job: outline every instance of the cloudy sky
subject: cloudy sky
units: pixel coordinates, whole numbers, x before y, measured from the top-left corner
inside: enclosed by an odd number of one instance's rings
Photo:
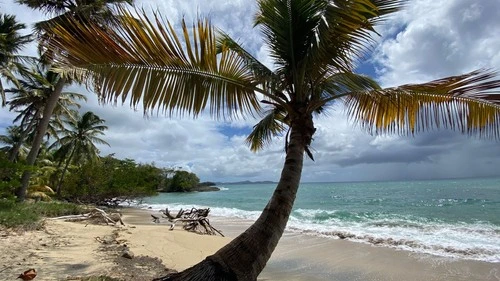
[[[492,68],[500,70],[500,0],[410,0],[405,10],[396,14],[379,28],[380,37],[371,55],[359,66],[359,71],[374,76],[384,86],[394,86],[399,84],[424,82],[446,76],[459,74],[479,68]],[[316,161],[306,160],[302,180],[307,182],[316,181],[353,181],[423,179],[488,176],[498,176],[500,171],[500,142],[476,139],[448,131],[435,131],[411,137],[383,136],[372,136],[348,123],[341,107],[330,108],[328,115],[315,119],[317,129],[313,146]],[[116,153],[117,157],[134,159],[139,162],[154,162],[157,166],[178,167],[194,172],[203,180],[220,181],[261,180],[278,180],[284,157],[283,139],[278,139],[262,152],[252,153],[243,142],[255,120],[240,120],[230,123],[216,122],[204,116],[197,119],[170,119],[163,116],[144,118],[142,112],[132,110],[126,105],[98,105],[94,96],[88,93],[89,101],[82,110],[91,110],[105,120],[109,128],[105,137],[112,147],[101,147],[102,154]],[[197,14],[209,15],[213,23],[237,39],[259,59],[268,65],[272,65],[257,29],[253,29],[252,21],[256,6],[253,0],[204,0],[178,1],[170,0],[158,1],[136,0],[137,6],[156,9],[173,22],[177,22],[183,17],[189,20],[195,18]],[[29,23],[43,19],[43,15],[15,4],[13,0],[0,0],[0,12],[17,15],[19,21]],[[5,127],[11,124],[12,116],[5,108],[0,108],[0,134],[4,133]],[[24,53],[35,54],[35,48],[27,48]],[[74,86],[70,90],[84,92],[81,88]]]

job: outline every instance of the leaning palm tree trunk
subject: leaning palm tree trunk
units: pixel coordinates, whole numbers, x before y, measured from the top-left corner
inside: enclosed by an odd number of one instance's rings
[[[162,277],[154,280],[165,280],[202,281],[219,280],[255,281],[269,259],[284,231],[294,203],[299,185],[302,171],[305,146],[302,127],[295,128],[292,126],[291,134],[284,165],[279,182],[269,202],[258,219],[251,227],[213,255],[192,267],[174,275]]]
[[[55,86],[54,90],[47,101],[47,103],[44,108],[42,119],[39,124],[32,144],[31,149],[27,157],[27,165],[34,165],[39,152],[40,147],[49,124],[50,119],[59,99],[61,93],[64,86],[66,82],[66,78],[61,77]],[[25,200],[27,188],[28,188],[31,175],[31,171],[28,170],[23,173],[21,181],[21,185],[16,192],[17,200],[21,202]]]
[[[77,147],[73,148],[66,162],[62,172],[57,186],[56,191],[57,196],[60,196],[61,192],[61,189],[65,174],[73,157],[76,148]]]

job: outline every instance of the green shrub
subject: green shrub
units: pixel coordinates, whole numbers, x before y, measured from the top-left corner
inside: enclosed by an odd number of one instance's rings
[[[80,214],[86,211],[84,207],[75,204],[59,202],[39,202],[35,203],[29,202],[21,203],[17,203],[13,200],[9,199],[0,199],[0,224],[8,228],[36,229],[40,228],[41,224],[41,217],[54,217],[67,215]]]
[[[198,185],[200,181],[196,174],[185,171],[176,171],[176,172],[171,181],[167,189],[167,192],[188,192],[192,189],[198,186]]]
[[[9,161],[5,153],[0,151],[0,198],[12,197],[16,189],[21,184],[20,179],[23,172],[27,170],[33,170],[33,168],[29,168],[29,166],[18,163],[13,163]]]
[[[73,202],[83,202],[97,204],[114,204],[126,199],[127,200],[156,195],[158,189],[163,185],[164,181],[163,170],[152,165],[146,164],[136,164],[134,160],[129,159],[121,160],[109,156],[102,158],[98,163],[88,163],[83,165],[76,171],[67,176],[63,183],[62,194],[63,198]]]

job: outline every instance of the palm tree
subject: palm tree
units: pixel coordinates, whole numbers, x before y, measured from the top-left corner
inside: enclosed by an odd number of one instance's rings
[[[11,97],[8,102],[11,111],[15,111],[19,114],[15,117],[14,122],[19,122],[22,129],[20,137],[20,142],[15,145],[9,157],[10,162],[15,160],[18,150],[21,144],[27,141],[31,144],[35,134],[34,129],[37,128],[42,118],[42,113],[47,102],[55,86],[61,78],[58,74],[51,71],[46,71],[40,65],[37,68],[31,71],[26,71],[19,80],[19,87],[6,90],[11,93]],[[76,109],[80,108],[78,101],[86,101],[86,97],[82,94],[70,92],[62,92],[57,102],[49,123],[46,134],[57,138],[56,131],[63,128],[63,120],[74,120],[77,114]]]
[[[486,138],[500,138],[500,95],[489,91],[500,87],[500,80],[495,80],[492,72],[480,70],[427,83],[382,89],[371,79],[353,72],[355,59],[362,55],[372,40],[374,26],[386,16],[400,9],[405,1],[399,0],[258,0],[258,11],[254,22],[261,30],[276,66],[275,70],[268,69],[226,34],[212,27],[208,20],[200,20],[189,29],[183,20],[180,34],[158,12],[152,20],[144,13],[139,13],[139,19],[134,19],[131,12],[121,9],[122,17],[114,30],[103,31],[97,24],[79,22],[69,17],[64,25],[57,25],[49,28],[57,37],[53,48],[64,48],[67,52],[59,56],[60,69],[68,74],[86,75],[91,85],[97,85],[105,101],[129,98],[132,106],[142,103],[145,111],[161,110],[170,115],[188,115],[196,116],[206,108],[216,119],[228,119],[249,114],[262,114],[262,120],[255,125],[247,140],[252,150],[262,149],[275,135],[285,135],[286,158],[279,182],[269,202],[258,219],[251,227],[213,255],[196,265],[180,273],[156,280],[255,280],[266,264],[283,233],[293,206],[301,176],[304,154],[313,157],[309,149],[315,130],[313,117],[322,113],[324,108],[335,103],[345,103],[349,117],[374,134],[391,134],[410,135],[435,128],[446,128]]]
[[[97,136],[103,135],[105,130],[107,130],[107,126],[101,125],[106,121],[91,112],[87,112],[76,120],[69,123],[70,128],[64,131],[66,135],[55,142],[50,148],[59,147],[54,156],[61,159],[61,164],[64,159],[66,164],[63,168],[58,185],[56,189],[57,194],[60,195],[61,188],[64,176],[71,162],[80,164],[86,161],[93,161],[99,158],[99,151],[95,144],[104,144],[110,146],[107,142]]]
[[[15,73],[24,70],[23,61],[29,60],[29,58],[25,56],[16,55],[27,43],[31,41],[31,35],[21,35],[20,31],[26,28],[25,24],[18,23],[13,15],[1,14],[0,12],[0,78],[3,78],[17,85],[18,84]],[[2,106],[5,106],[6,99],[3,85],[1,79],[0,80],[0,97],[2,101]]]
[[[87,18],[99,23],[102,29],[108,24],[115,22],[115,18],[112,12],[111,6],[115,4],[126,3],[132,3],[134,0],[116,0],[94,1],[66,0],[47,1],[25,0],[17,0],[16,2],[49,14],[55,14],[54,18],[36,24],[35,29],[38,35],[39,41],[39,50],[42,55],[42,61],[47,64],[51,64],[54,53],[62,52],[65,49],[46,48],[55,39],[52,34],[43,32],[43,27],[53,24],[65,24],[61,20],[68,16],[73,16],[81,21]],[[48,99],[43,111],[42,118],[37,128],[30,152],[27,158],[27,164],[32,165],[35,163],[43,138],[46,133],[49,122],[60,95],[65,85],[70,82],[66,77],[61,77],[55,85],[49,99]],[[16,194],[18,201],[24,201],[31,174],[28,170],[23,173],[21,180],[21,186],[17,189]]]
[[[45,21],[39,22],[34,25],[34,30],[39,40],[39,51],[43,62],[51,64],[54,54],[63,50],[58,50],[47,48],[52,39],[52,35],[44,32],[45,27],[55,24],[62,23],[66,15],[70,14],[80,18],[80,20],[87,18],[95,22],[108,25],[114,21],[115,17],[112,8],[114,5],[127,4],[132,4],[134,0],[116,0],[94,1],[70,0],[40,1],[38,0],[16,0],[17,3],[28,6],[30,8],[44,12],[44,13],[54,15],[54,17]]]
[[[0,143],[6,144],[4,145],[6,146],[0,147],[0,151],[4,152],[5,154],[9,156],[9,161],[12,162],[18,158],[25,158],[28,152],[28,149],[22,139],[22,135],[23,131],[20,126],[8,126],[6,135],[0,135]],[[13,160],[10,159],[14,154],[15,156]]]
[[[30,184],[27,191],[27,197],[37,200],[41,199],[46,201],[50,200],[49,194],[55,194],[51,187],[53,186],[54,178],[57,177],[57,174],[59,166],[57,164],[54,160],[54,151],[50,150],[50,146],[47,140],[42,143],[36,163],[36,169],[34,169],[33,175],[30,180]]]

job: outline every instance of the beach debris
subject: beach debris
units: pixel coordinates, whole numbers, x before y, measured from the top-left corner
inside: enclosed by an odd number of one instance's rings
[[[121,218],[121,214],[117,212],[113,213],[107,213],[103,210],[98,208],[93,208],[89,213],[78,215],[72,215],[50,218],[56,220],[62,219],[62,220],[75,222],[80,221],[86,221],[90,222],[94,224],[101,224],[114,225],[116,226],[119,222],[121,225],[125,225]]]
[[[215,235],[220,234],[223,238],[224,236],[222,232],[212,226],[207,218],[211,208],[201,209],[193,208],[190,210],[186,210],[180,209],[174,217],[169,211],[167,207],[164,212],[162,209],[163,216],[171,223],[170,230],[174,229],[177,222],[181,222],[183,225],[183,229],[188,231],[195,232],[201,234]]]
[[[25,271],[16,278],[19,278],[26,281],[29,280],[33,280],[37,275],[36,270],[33,268],[32,268]]]
[[[122,254],[121,256],[128,259],[133,259],[134,257],[134,253],[131,251],[130,250],[127,245],[123,245],[123,249]]]
[[[156,223],[160,223],[160,217],[156,216],[152,214],[151,215],[152,219],[153,217],[153,222]]]
[[[102,237],[98,237],[100,236],[95,237],[95,240],[102,244],[109,245],[114,244],[118,244],[115,237],[111,235],[107,235]]]

